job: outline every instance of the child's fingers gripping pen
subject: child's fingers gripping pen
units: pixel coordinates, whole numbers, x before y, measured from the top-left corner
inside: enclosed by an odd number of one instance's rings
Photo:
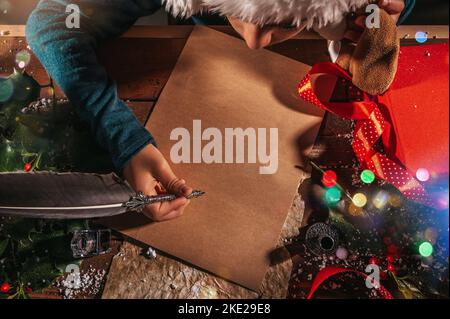
[[[123,206],[130,210],[144,210],[145,206],[153,204],[173,201],[179,198],[179,195],[170,194],[166,194],[147,196],[142,193],[138,193],[137,195],[133,197],[127,202]],[[196,190],[191,192],[187,199],[191,199],[198,198],[206,194],[205,192]]]

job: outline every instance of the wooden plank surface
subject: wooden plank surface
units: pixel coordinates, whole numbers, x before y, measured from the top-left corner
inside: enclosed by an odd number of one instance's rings
[[[98,52],[99,60],[106,68],[111,77],[117,82],[119,94],[124,100],[155,101],[166,83],[192,29],[192,26],[160,26],[144,27],[134,27],[122,37],[105,43]],[[309,65],[322,61],[328,61],[327,42],[310,32],[305,32],[293,39],[269,48],[273,51]],[[27,47],[24,35],[24,26],[0,26],[0,30],[6,35],[0,37],[0,75],[7,75],[13,73],[15,53]],[[409,26],[400,28],[399,34],[403,39],[407,34],[410,39],[418,29],[428,33],[429,31],[430,37],[448,38],[448,27],[438,26],[424,26],[418,27]],[[49,83],[50,79],[38,60],[33,56],[27,71],[42,85]],[[215,28],[228,34],[238,36],[230,27],[223,26]],[[56,93],[58,97],[63,97],[62,91],[57,88]]]
[[[178,38],[187,38],[192,30],[193,26],[187,26],[183,25],[177,26],[134,26],[123,35],[123,37],[134,38],[167,38],[171,39]],[[399,27],[399,36],[403,39],[407,34],[412,38],[417,31],[429,32],[430,38],[434,38],[432,37],[447,39],[449,38],[449,30],[448,26],[442,25],[431,26],[417,25],[404,25]],[[7,37],[25,37],[25,25],[0,25],[0,35]],[[304,40],[311,39],[321,39],[319,35],[312,31],[304,31],[295,38]],[[214,29],[231,34],[235,32],[228,26],[213,26]]]
[[[99,62],[104,65],[112,79],[117,83],[119,95],[123,100],[142,101],[156,101],[168,79],[186,42],[186,38],[131,38],[124,37],[106,42],[98,51]],[[270,50],[310,65],[319,61],[328,61],[327,44],[325,40],[302,40],[294,39],[270,48]],[[21,37],[0,37],[0,76],[6,76],[12,73],[15,65],[14,57],[17,52],[27,47],[25,39]],[[50,78],[36,57],[33,54],[31,62],[25,70],[42,85],[50,83]],[[64,97],[62,91],[56,86],[56,97]],[[48,95],[44,89],[42,93],[46,97]]]

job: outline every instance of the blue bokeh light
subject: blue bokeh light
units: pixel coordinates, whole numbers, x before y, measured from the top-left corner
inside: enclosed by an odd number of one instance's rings
[[[416,33],[415,38],[417,42],[422,44],[426,42],[427,42],[428,38],[428,34],[425,32],[420,31]]]

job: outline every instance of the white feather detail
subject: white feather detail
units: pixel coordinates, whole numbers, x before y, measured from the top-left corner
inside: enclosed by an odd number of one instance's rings
[[[16,207],[0,206],[0,211],[12,210],[16,211],[19,210],[28,211],[57,211],[66,210],[70,211],[87,210],[108,209],[115,208],[120,208],[124,207],[124,206],[123,202],[119,204],[99,205],[93,206],[68,207]]]

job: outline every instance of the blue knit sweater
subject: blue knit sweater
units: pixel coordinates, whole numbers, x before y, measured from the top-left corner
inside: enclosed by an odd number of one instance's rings
[[[30,46],[50,75],[65,93],[77,110],[81,118],[89,124],[98,144],[107,149],[111,156],[116,169],[120,173],[130,159],[143,148],[150,143],[155,144],[153,137],[138,121],[131,111],[118,96],[115,83],[111,80],[103,67],[98,63],[95,52],[99,44],[108,39],[119,36],[132,26],[138,18],[149,15],[161,8],[161,0],[41,0],[29,18],[26,31],[27,39]],[[68,4],[78,4],[82,12],[80,25],[82,29],[70,29],[66,27],[66,8]],[[406,0],[407,7],[404,13],[410,12],[415,0]],[[89,11],[91,15],[84,14]]]

